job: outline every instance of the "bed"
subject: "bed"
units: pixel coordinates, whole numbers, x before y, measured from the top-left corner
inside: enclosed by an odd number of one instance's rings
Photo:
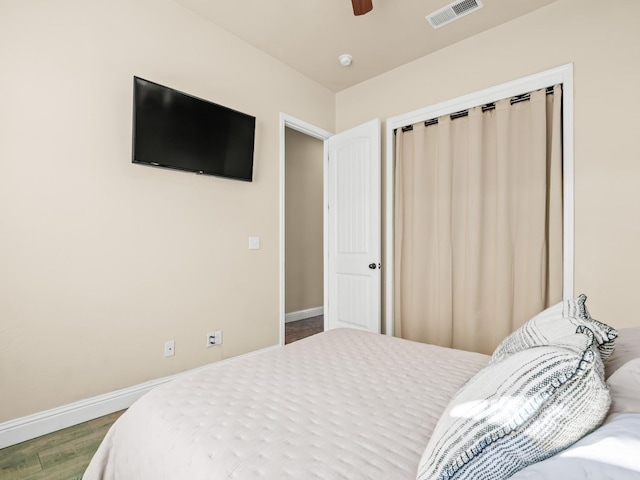
[[[475,382],[485,388],[496,375],[488,371],[489,380],[483,380],[481,375],[495,364],[504,369],[503,362],[494,362],[490,356],[446,348],[350,329],[335,329],[280,348],[211,367],[180,378],[155,389],[136,402],[111,428],[84,475],[85,480],[146,479],[361,479],[476,478],[465,471],[466,461],[437,477],[428,472],[429,451],[439,447],[431,435],[448,429],[442,423],[458,397]],[[640,446],[640,415],[627,406],[591,436],[608,428],[605,438],[613,435],[632,451]],[[554,476],[561,468],[554,463],[545,475],[532,468],[543,468],[559,458],[555,453],[527,468],[518,467],[515,478],[589,478],[584,476]],[[638,459],[613,462],[621,469],[614,478],[640,478]],[[570,472],[580,455],[563,459],[561,467]],[[481,459],[490,458],[492,446],[485,446]],[[514,472],[499,469],[497,478],[504,478]],[[449,425],[448,430],[464,430],[467,426]],[[618,444],[617,452],[623,456],[626,450]],[[472,453],[462,454],[473,463]],[[588,403],[598,404],[598,399],[590,398]],[[589,436],[581,435],[589,446]]]

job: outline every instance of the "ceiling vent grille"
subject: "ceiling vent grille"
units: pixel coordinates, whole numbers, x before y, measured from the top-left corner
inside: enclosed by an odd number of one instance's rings
[[[454,2],[426,16],[426,18],[433,28],[436,29],[441,27],[458,19],[483,7],[481,0],[463,0],[461,1]]]

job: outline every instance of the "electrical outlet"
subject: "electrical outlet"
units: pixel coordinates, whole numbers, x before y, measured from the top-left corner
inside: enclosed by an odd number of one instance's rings
[[[164,357],[167,357],[174,356],[175,352],[175,342],[172,340],[170,340],[165,342],[164,351]]]
[[[209,347],[222,344],[222,330],[216,330],[218,331],[208,333],[207,335],[206,346]]]

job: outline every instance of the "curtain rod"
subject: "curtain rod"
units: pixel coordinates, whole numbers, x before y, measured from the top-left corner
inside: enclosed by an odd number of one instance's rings
[[[530,93],[526,93],[514,97],[510,99],[510,104],[513,105],[520,102],[530,100]],[[457,112],[450,114],[451,120],[468,116],[469,112],[468,109]],[[496,108],[495,102],[493,102],[482,106],[482,113]],[[438,124],[438,118],[434,118],[425,121],[424,123],[426,127],[433,125]],[[554,86],[550,86],[546,88],[546,94],[549,95],[554,93]],[[413,129],[413,125],[409,125],[407,126],[401,127],[403,132],[410,131]],[[394,134],[396,133],[397,129],[395,129]]]

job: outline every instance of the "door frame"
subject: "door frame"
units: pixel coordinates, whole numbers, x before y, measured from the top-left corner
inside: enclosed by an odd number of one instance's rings
[[[279,343],[282,347],[285,343],[285,192],[286,148],[285,137],[286,127],[323,141],[323,305],[325,314],[324,319],[324,330],[327,330],[328,295],[328,217],[327,213],[328,193],[328,162],[329,158],[328,139],[335,134],[289,115],[281,112],[279,119],[280,138],[279,143],[279,264]]]
[[[493,102],[557,84],[563,84],[562,106],[563,110],[563,289],[563,300],[574,298],[574,147],[573,64],[569,63],[561,66],[434,105],[391,118],[386,120],[385,183],[385,195],[384,266],[385,305],[384,312],[386,335],[393,335],[394,321],[394,239],[395,150],[395,129]]]

